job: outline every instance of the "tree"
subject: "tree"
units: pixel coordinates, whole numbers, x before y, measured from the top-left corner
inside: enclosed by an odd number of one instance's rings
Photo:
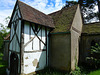
[[[87,61],[90,60],[91,60],[91,66],[94,66],[95,68],[99,68],[100,66],[99,67],[100,63],[100,43],[95,43],[95,46],[91,46],[91,50],[90,51],[91,55],[88,57],[86,57]]]
[[[64,7],[65,8],[67,8],[77,4],[79,3],[75,1],[66,1],[66,3]]]
[[[0,49],[4,49],[1,47],[3,46],[4,38],[5,37],[9,34],[9,29],[6,25],[5,27],[1,22],[0,24]],[[8,17],[5,18],[5,22],[7,25],[10,19],[9,15]]]
[[[84,23],[90,23],[94,21],[94,22],[98,22],[100,19],[99,15],[100,17],[100,13],[98,12],[100,12],[100,8],[99,7],[98,11],[94,12],[96,10],[95,7],[96,6],[100,7],[100,5],[99,0],[79,0],[78,2],[74,1],[66,1],[66,3],[64,7],[62,8],[67,8],[77,4],[79,3],[81,6],[81,11]]]
[[[91,23],[93,20],[94,18],[94,22],[98,22],[99,20],[99,12],[100,9],[98,9],[98,11],[96,11],[97,9],[94,7],[97,6],[99,7],[99,0],[79,0],[79,2],[81,6],[81,11],[83,16],[84,22],[85,23]],[[95,11],[95,12],[94,13],[94,11]]]

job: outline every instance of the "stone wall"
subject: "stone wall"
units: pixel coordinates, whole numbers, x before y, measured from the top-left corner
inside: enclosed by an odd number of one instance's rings
[[[50,39],[50,50],[49,55],[50,53],[49,57],[50,57],[49,63],[50,67],[57,69],[66,71],[70,71],[71,65],[71,35],[69,34],[51,34]]]
[[[80,63],[86,63],[86,57],[88,57],[90,55],[91,43],[94,39],[95,42],[100,42],[100,35],[95,35],[97,34],[92,35],[94,34],[86,35],[83,34],[81,37],[80,44],[80,56],[79,54],[80,58],[79,59]]]

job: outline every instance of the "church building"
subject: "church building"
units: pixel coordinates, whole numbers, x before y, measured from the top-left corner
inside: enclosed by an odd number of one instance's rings
[[[16,74],[28,75],[32,74],[37,71],[43,70],[45,67],[49,67],[60,70],[67,71],[75,70],[75,66],[80,60],[80,62],[84,62],[86,60],[84,59],[88,54],[87,50],[89,50],[91,45],[91,42],[100,40],[100,24],[99,22],[97,23],[86,24],[84,25],[80,8],[80,5],[78,4],[71,7],[66,8],[62,8],[62,9],[56,12],[47,15],[28,5],[18,0],[17,0],[9,23],[8,26],[11,30],[10,31],[10,39],[9,48],[8,55],[9,53],[8,65],[8,69],[10,73],[10,75],[18,75]]]

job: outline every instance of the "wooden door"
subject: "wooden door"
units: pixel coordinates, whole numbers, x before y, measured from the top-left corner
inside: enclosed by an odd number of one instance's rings
[[[10,57],[10,75],[17,75],[18,73],[18,58],[17,54],[13,53],[12,53]]]

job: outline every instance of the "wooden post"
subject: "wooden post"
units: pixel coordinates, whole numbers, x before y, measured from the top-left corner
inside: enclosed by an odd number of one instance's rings
[[[21,44],[20,49],[20,65],[21,75],[24,75],[24,57],[23,59],[24,53],[24,21],[22,19],[21,28],[21,42],[20,46]]]

